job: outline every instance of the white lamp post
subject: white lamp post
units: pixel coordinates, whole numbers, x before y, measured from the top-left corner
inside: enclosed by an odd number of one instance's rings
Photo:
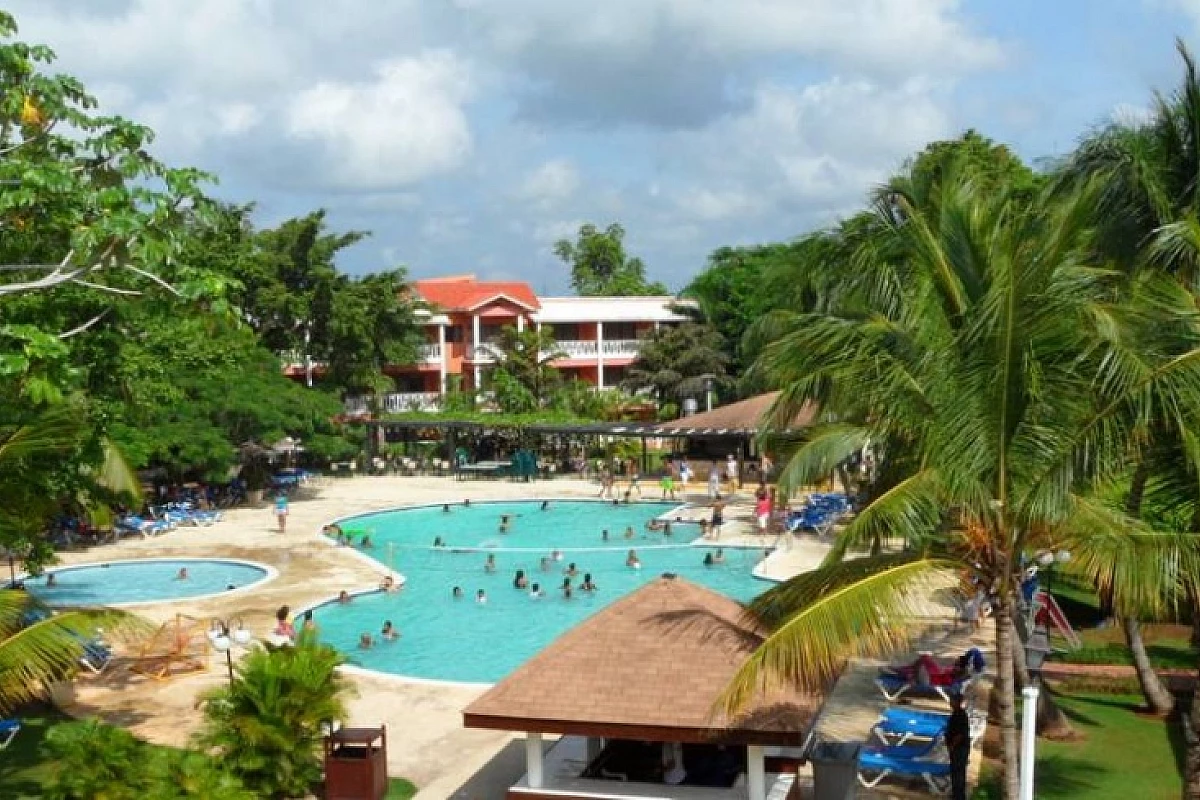
[[[240,617],[230,620],[214,619],[210,626],[208,636],[213,647],[226,655],[228,675],[231,684],[234,678],[232,656],[232,650],[234,646],[246,647],[252,639],[252,634],[245,626]]]

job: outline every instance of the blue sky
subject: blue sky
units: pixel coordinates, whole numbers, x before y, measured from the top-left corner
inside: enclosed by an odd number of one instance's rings
[[[1087,131],[1114,118],[1144,115],[1155,88],[1170,90],[1180,73],[1174,37],[1200,46],[1200,0],[609,0],[602,4],[567,0],[320,0],[8,0],[26,40],[47,43],[58,52],[60,68],[83,79],[108,111],[124,114],[157,130],[156,153],[173,164],[199,166],[221,176],[214,194],[238,202],[256,201],[264,225],[323,206],[338,229],[370,229],[373,237],[346,253],[341,266],[352,273],[403,265],[417,276],[467,272],[529,281],[542,293],[567,291],[567,270],[550,255],[553,242],[587,222],[624,224],[631,250],[645,259],[652,276],[681,289],[715,247],[786,239],[854,212],[866,191],[926,143],[974,127],[1030,159],[1063,155]]]

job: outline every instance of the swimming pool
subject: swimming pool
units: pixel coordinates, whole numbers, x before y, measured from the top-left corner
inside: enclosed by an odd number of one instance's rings
[[[245,589],[273,576],[273,569],[251,562],[227,559],[173,558],[169,559],[140,559],[62,567],[49,570],[43,576],[25,579],[27,589],[45,603],[54,606],[82,606],[95,605],[118,606],[184,599],[191,599]],[[179,580],[180,569],[187,569],[187,579]],[[54,577],[54,585],[47,585],[51,573]]]
[[[327,603],[312,610],[322,639],[347,654],[352,665],[410,677],[461,682],[496,682],[585,617],[666,572],[671,572],[739,600],[749,600],[769,586],[751,574],[763,551],[725,549],[725,563],[705,567],[704,556],[715,549],[688,545],[699,533],[696,525],[676,524],[670,537],[646,531],[646,522],[675,508],[678,504],[644,503],[616,506],[588,501],[552,501],[544,512],[539,501],[455,504],[447,514],[438,506],[370,514],[340,521],[344,531],[367,531],[374,546],[362,552],[404,574],[408,583],[395,593],[374,592],[354,597],[350,604]],[[364,650],[357,646],[362,632],[377,638],[385,620],[393,621],[402,638]],[[512,587],[516,569],[523,569],[531,583],[539,583],[546,594],[540,601]],[[571,562],[578,568],[570,601],[564,598],[560,587]],[[598,589],[592,594],[578,590],[584,573],[590,573]],[[635,549],[643,567],[639,571],[625,566],[628,550]],[[543,570],[540,561],[556,549],[563,557]],[[513,517],[509,534],[498,531],[501,515]],[[496,572],[484,571],[487,554],[495,555]],[[474,595],[483,588],[489,602],[479,606]],[[462,600],[451,597],[454,585],[464,590]],[[635,537],[626,540],[623,532],[632,525]],[[602,529],[609,530],[609,541],[602,541]],[[439,536],[445,546],[431,546]]]

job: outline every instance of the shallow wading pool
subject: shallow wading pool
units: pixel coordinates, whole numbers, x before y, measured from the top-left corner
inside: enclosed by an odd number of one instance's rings
[[[246,588],[258,584],[272,576],[272,571],[267,567],[249,562],[227,559],[175,558],[171,559],[140,559],[97,563],[51,569],[43,576],[25,579],[25,585],[32,594],[51,606],[83,606],[100,605],[115,606],[197,598]],[[180,579],[180,569],[187,569],[187,578]],[[50,575],[54,575],[54,585],[48,585]]]
[[[646,530],[647,521],[670,513],[679,504],[643,503],[615,506],[593,501],[551,501],[547,510],[541,510],[541,501],[452,504],[448,513],[438,506],[377,513],[340,521],[342,529],[353,534],[356,549],[405,575],[407,582],[402,591],[359,594],[349,604],[325,603],[312,610],[322,639],[346,653],[353,665],[414,678],[477,683],[499,680],[567,630],[606,605],[668,571],[744,602],[769,586],[751,574],[764,552],[759,549],[724,549],[724,563],[706,567],[703,557],[717,548],[691,544],[700,532],[695,524],[673,524],[671,536]],[[523,569],[530,583],[539,583],[546,596],[536,599],[512,586],[516,570]],[[398,641],[380,641],[379,632],[388,619],[402,632]],[[565,599],[561,586],[571,563],[577,565],[570,599]],[[590,573],[598,591],[590,594],[579,589],[585,573]],[[377,644],[366,650],[357,646],[362,633],[371,633]],[[630,549],[636,550],[641,570],[625,566]],[[544,570],[540,561],[557,549],[562,555]],[[499,531],[502,514],[512,517],[508,534]],[[489,574],[484,567],[488,554],[495,557],[496,571]],[[372,547],[360,548],[362,533],[369,535]],[[486,593],[487,604],[475,602],[480,588]],[[464,591],[461,600],[451,596],[456,585]],[[633,527],[633,538],[625,539],[626,528]],[[444,546],[432,546],[440,536]]]

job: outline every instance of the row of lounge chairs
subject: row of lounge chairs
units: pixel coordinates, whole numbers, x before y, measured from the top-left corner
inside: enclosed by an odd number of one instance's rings
[[[885,708],[873,727],[870,742],[859,751],[857,767],[857,779],[864,788],[873,789],[886,779],[922,780],[934,794],[945,794],[950,790],[951,768],[945,742],[949,713],[895,706]],[[938,661],[924,653],[914,663],[883,668],[875,683],[889,704],[917,696],[945,700],[948,704],[953,695],[962,695],[983,672],[986,664],[979,648],[971,648],[952,662]],[[986,729],[987,719],[985,711],[969,710],[968,715],[972,746],[982,737]]]
[[[840,493],[812,493],[806,500],[803,506],[789,512],[785,523],[788,531],[793,533],[804,530],[812,530],[821,535],[827,534],[840,517],[849,512],[851,508],[847,495]]]
[[[222,519],[222,512],[214,510],[202,510],[197,508],[190,502],[174,502],[151,509],[151,516],[127,514],[119,518],[115,523],[114,528],[118,536],[134,534],[145,536],[158,535],[182,526],[209,526]]]

